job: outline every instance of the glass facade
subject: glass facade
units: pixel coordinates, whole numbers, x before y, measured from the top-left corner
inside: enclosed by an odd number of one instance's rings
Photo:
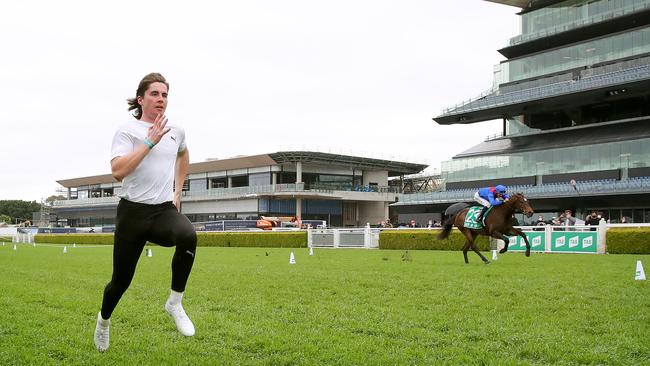
[[[455,182],[501,178],[507,178],[554,174],[608,170],[626,168],[650,167],[650,139],[641,139],[637,140],[606,143],[603,144],[524,152],[512,154],[462,158],[448,161],[442,163],[442,176],[449,182]]]
[[[532,78],[600,63],[643,54],[650,52],[650,27],[643,28],[607,37],[544,52],[502,63],[498,73],[503,81],[510,82]]]
[[[538,10],[523,14],[521,17],[521,26],[522,34],[509,40],[511,45],[521,43],[553,34],[620,16],[628,14],[650,7],[650,0],[568,0]]]
[[[508,118],[506,126],[506,135],[511,136],[520,134],[524,134],[536,132],[540,132],[542,130],[532,128],[526,125],[523,121],[523,116],[515,116],[517,117]]]

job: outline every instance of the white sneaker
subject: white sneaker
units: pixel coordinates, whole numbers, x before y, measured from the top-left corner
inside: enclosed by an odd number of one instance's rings
[[[96,327],[94,334],[94,342],[98,351],[102,352],[106,351],[109,347],[109,336],[110,320],[104,320],[101,316],[101,312],[99,312],[97,320]]]
[[[181,304],[173,305],[167,302],[165,305],[165,310],[171,315],[175,322],[177,328],[179,332],[185,336],[193,336],[195,333],[195,329],[193,324],[185,312]]]

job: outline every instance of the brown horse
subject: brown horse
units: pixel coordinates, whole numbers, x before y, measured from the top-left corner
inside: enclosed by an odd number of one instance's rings
[[[446,239],[449,235],[453,226],[456,226],[467,239],[463,247],[463,252],[465,263],[468,263],[467,253],[470,248],[482,259],[485,264],[491,263],[479,252],[474,240],[480,235],[484,235],[505,241],[505,247],[499,251],[503,253],[508,250],[509,240],[505,235],[516,235],[520,236],[525,240],[526,248],[525,256],[530,256],[530,245],[526,236],[521,230],[512,226],[512,216],[514,212],[522,212],[528,217],[532,216],[534,212],[524,195],[520,193],[515,193],[502,204],[498,206],[494,206],[485,220],[485,227],[481,229],[472,229],[464,227],[465,218],[469,208],[467,204],[463,203],[458,203],[451,206],[445,211],[445,218],[442,231],[437,238],[442,239]]]

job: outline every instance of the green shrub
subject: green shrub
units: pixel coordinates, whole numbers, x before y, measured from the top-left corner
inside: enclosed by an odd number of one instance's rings
[[[92,244],[113,245],[113,233],[108,233],[102,234],[98,233],[96,234],[38,234],[34,236],[34,241],[37,243],[69,244]]]
[[[388,230],[380,232],[379,245],[380,249],[418,250],[461,250],[464,244],[466,239],[459,231],[454,229],[450,234],[448,238],[440,241],[437,237],[441,230]],[[481,236],[475,241],[480,251],[485,251],[489,250],[489,240],[486,236]]]
[[[307,235],[305,231],[301,232],[197,232],[198,246],[223,247],[267,247],[296,248],[307,247]],[[38,243],[69,244],[113,244],[113,233],[106,234],[39,234],[35,236],[34,240]]]
[[[650,228],[646,227],[641,228],[612,228],[607,231],[606,240],[607,252],[611,254],[650,254]]]
[[[307,248],[307,233],[303,231],[296,231],[294,232],[197,232],[199,246],[216,247],[263,247],[268,248],[272,247],[287,248]]]

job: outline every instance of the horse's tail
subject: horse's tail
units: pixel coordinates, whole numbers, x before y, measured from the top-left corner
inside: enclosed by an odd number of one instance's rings
[[[445,220],[443,225],[443,229],[441,231],[438,235],[438,239],[441,240],[448,238],[452,229],[456,215],[454,214],[455,215],[448,216]]]

